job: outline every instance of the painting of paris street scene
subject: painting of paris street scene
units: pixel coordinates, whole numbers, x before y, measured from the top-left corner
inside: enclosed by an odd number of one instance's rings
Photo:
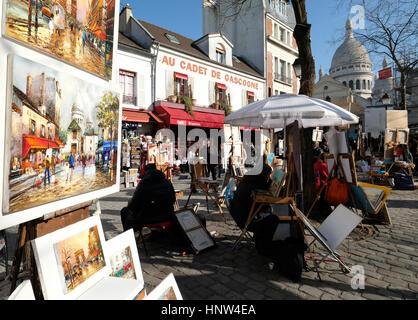
[[[6,26],[5,31],[6,35],[50,54],[106,79],[110,79],[112,71],[115,0],[6,0]]]
[[[6,144],[10,154],[8,187],[8,205],[3,204],[3,213],[12,213],[65,198],[112,186],[116,183],[117,150],[119,111],[119,100],[117,95],[103,88],[73,77],[68,74],[56,71],[45,66],[15,55],[13,61],[13,88],[11,106],[10,142]]]
[[[105,266],[105,262],[97,226],[95,226],[72,237],[54,244],[54,251],[58,261],[58,265],[62,268],[66,289],[65,293],[68,293],[73,290],[82,283],[88,279],[94,274]]]

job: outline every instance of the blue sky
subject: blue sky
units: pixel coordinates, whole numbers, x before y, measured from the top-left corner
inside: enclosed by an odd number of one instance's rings
[[[320,66],[322,66],[324,73],[328,73],[332,58],[335,51],[342,42],[344,37],[346,20],[350,15],[351,3],[347,0],[306,0],[308,15],[308,21],[312,24],[311,35],[311,45],[313,54],[315,58],[317,76]],[[128,2],[132,9],[135,17],[178,33],[192,39],[199,39],[202,35],[202,17],[201,0],[161,0],[157,1],[141,0],[120,0],[122,9]],[[376,73],[380,68],[383,57],[371,57],[373,64],[373,69]],[[354,5],[357,1],[352,1]]]

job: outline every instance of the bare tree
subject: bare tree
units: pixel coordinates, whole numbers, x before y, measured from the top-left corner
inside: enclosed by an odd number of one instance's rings
[[[295,14],[296,24],[293,34],[297,44],[299,53],[299,61],[301,65],[301,73],[299,94],[312,97],[315,83],[315,64],[311,48],[311,39],[310,34],[311,26],[308,22],[308,16],[306,8],[305,0],[286,0],[287,3],[291,3]],[[314,179],[315,181],[313,166],[314,161],[313,156],[312,128],[305,128],[301,130],[302,143],[301,147],[303,163],[303,208],[309,208],[313,202],[315,197],[315,188]],[[229,8],[228,12],[223,14],[223,19],[230,17],[237,17],[248,6],[254,5],[252,0],[223,0],[227,3],[226,8]]]
[[[406,84],[409,74],[417,67],[418,61],[417,51],[418,39],[418,4],[416,0],[363,0],[363,6],[365,10],[365,16],[366,28],[357,30],[355,33],[357,39],[367,47],[370,53],[381,55],[386,55],[389,59],[393,61],[400,74],[401,100],[401,107],[406,110]]]

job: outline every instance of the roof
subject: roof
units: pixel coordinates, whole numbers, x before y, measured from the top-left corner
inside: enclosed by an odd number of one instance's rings
[[[73,119],[68,127],[68,129],[66,130],[71,131],[80,131],[81,129],[79,125],[78,124],[75,119]]]
[[[118,43],[126,46],[132,48],[143,51],[149,53],[148,50],[147,50],[126,36],[121,32],[119,32],[118,39]]]
[[[346,26],[346,34],[344,42],[338,47],[332,59],[331,68],[329,69],[334,69],[334,68],[352,64],[358,64],[358,63],[371,65],[372,64],[367,50],[360,42],[355,39],[353,35],[351,21],[349,17]]]
[[[146,21],[138,20],[143,27],[156,39],[154,40],[158,42],[162,45],[169,48],[195,57],[224,67],[230,68],[232,67],[217,62],[211,59],[204,53],[194,44],[195,40],[185,37],[179,34],[147,22]],[[238,62],[233,59],[233,64],[232,69],[252,75],[258,77],[264,78],[263,76],[251,67],[241,58],[237,57],[240,62]],[[176,44],[170,41],[165,35],[166,33],[170,34],[176,37],[181,44]]]

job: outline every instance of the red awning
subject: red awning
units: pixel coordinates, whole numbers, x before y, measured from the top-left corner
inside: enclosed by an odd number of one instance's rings
[[[160,106],[155,106],[154,110],[163,121],[168,124],[200,127],[213,128],[217,128],[222,129],[224,124],[225,114],[218,114],[194,111],[194,115],[193,117],[184,110]]]
[[[253,92],[249,91],[247,91],[248,96],[250,96],[254,97],[255,95]]]
[[[23,135],[22,150],[22,158],[25,158],[30,149],[46,149],[50,148],[54,149],[58,149],[64,146],[58,139],[55,140],[59,141],[59,144],[56,142],[52,140],[48,140],[48,139],[35,136],[26,134]]]
[[[129,110],[123,109],[122,112],[122,121],[128,122],[132,122],[147,123],[150,121],[150,118],[148,114],[140,111],[133,110]]]
[[[175,77],[181,79],[188,80],[188,76],[187,75],[176,72],[175,73]]]
[[[220,83],[216,83],[216,84],[218,88],[223,90],[227,90],[227,89],[226,85]]]

